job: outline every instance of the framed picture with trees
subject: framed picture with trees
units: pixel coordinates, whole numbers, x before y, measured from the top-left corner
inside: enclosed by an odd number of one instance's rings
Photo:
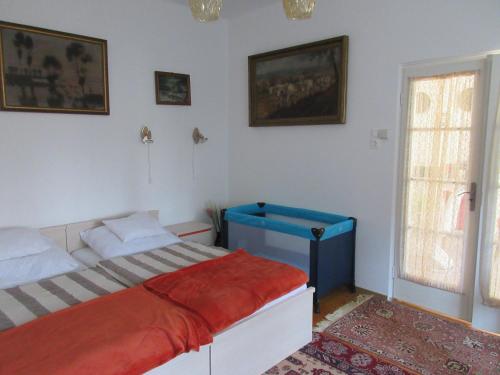
[[[108,71],[107,62],[107,44],[105,40],[0,21],[0,108],[4,110],[109,115]]]

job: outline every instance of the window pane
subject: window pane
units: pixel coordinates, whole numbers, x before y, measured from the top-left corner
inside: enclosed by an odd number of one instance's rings
[[[464,259],[466,252],[466,230],[469,210],[468,203],[469,196],[461,193],[467,191],[470,172],[470,150],[472,119],[472,99],[476,77],[476,72],[467,72],[458,74],[410,79],[405,176],[405,186],[403,224],[403,248],[400,274],[402,278],[430,286],[455,292],[463,292]]]

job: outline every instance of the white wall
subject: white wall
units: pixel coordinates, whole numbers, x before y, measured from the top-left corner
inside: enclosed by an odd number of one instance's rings
[[[388,293],[392,223],[395,189],[396,132],[398,127],[399,79],[399,64],[415,61],[452,56],[462,56],[500,48],[500,2],[496,0],[471,1],[467,0],[323,0],[318,2],[312,21],[287,22],[279,2],[228,22],[229,42],[229,197],[232,202],[266,201],[316,209],[359,217],[356,277],[358,286],[382,293]],[[247,56],[253,54],[336,36],[345,34],[350,36],[347,125],[261,128],[248,128]],[[369,136],[371,128],[386,128],[390,130],[390,139],[377,150],[369,150]]]
[[[225,21],[207,25],[195,23],[186,7],[163,0],[84,0],[0,0],[0,19],[8,21],[102,38],[108,41],[111,116],[0,112],[0,226],[20,224],[38,226],[58,224],[139,209],[160,208],[164,224],[178,222],[204,216],[202,210],[207,200],[225,200],[227,193],[227,116],[226,112],[227,58],[227,34]],[[192,107],[160,106],[155,105],[153,73],[156,69],[191,74]],[[153,184],[147,185],[147,148],[139,142],[139,130],[146,122],[152,130],[155,142],[152,146]],[[210,140],[196,149],[196,182],[192,176],[192,150],[191,131],[197,125]]]

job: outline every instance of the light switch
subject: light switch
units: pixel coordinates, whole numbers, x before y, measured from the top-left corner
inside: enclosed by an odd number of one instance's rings
[[[378,129],[377,132],[377,138],[381,140],[387,140],[388,138],[388,129]]]
[[[378,149],[379,146],[382,140],[383,141],[388,140],[388,129],[372,129],[371,131],[370,144],[370,148],[373,149]]]

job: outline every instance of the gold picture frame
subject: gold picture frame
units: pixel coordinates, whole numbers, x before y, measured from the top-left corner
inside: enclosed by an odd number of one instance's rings
[[[110,115],[109,94],[107,44],[106,40],[29,26],[0,21],[0,109],[8,111],[21,111],[59,113]]]
[[[338,37],[255,55],[248,57],[249,73],[249,121],[251,127],[334,124],[345,124],[346,116],[348,53],[349,36]]]

